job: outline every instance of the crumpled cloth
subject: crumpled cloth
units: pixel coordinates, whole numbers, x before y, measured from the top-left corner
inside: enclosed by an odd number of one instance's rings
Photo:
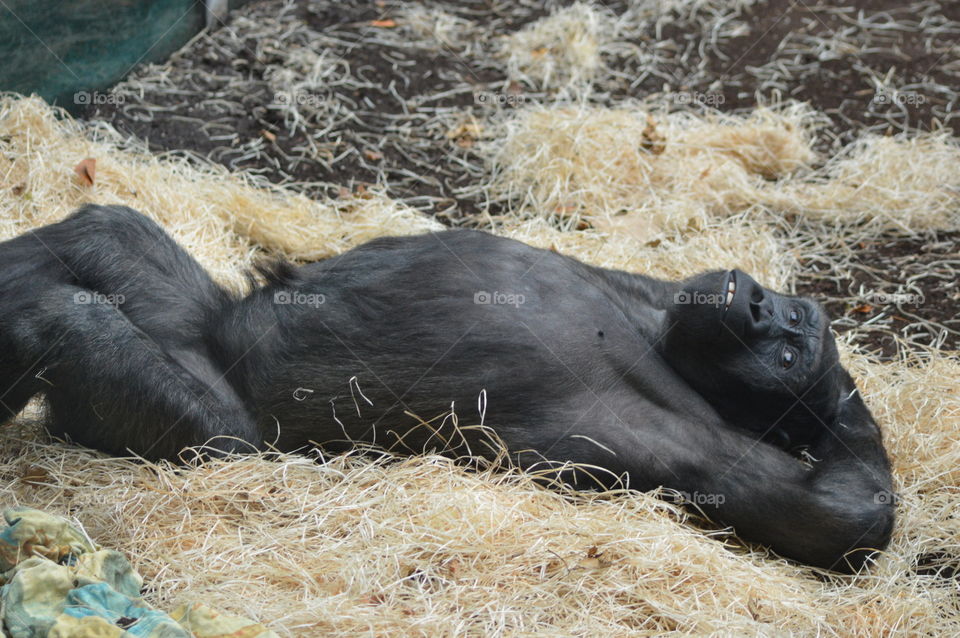
[[[0,618],[10,638],[197,638],[278,638],[275,633],[249,619],[221,614],[201,603],[183,605],[169,615],[152,607],[139,597],[143,580],[121,553],[97,546],[81,531],[64,518],[29,508],[10,508],[3,513],[8,526],[0,530]]]

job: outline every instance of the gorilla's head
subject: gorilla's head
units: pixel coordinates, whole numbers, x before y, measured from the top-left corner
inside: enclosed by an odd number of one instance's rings
[[[668,307],[664,335],[660,349],[665,360],[730,423],[770,436],[771,440],[787,447],[810,443],[823,428],[836,418],[844,377],[827,317],[822,308],[811,299],[781,295],[763,287],[741,270],[704,273],[682,282]]]

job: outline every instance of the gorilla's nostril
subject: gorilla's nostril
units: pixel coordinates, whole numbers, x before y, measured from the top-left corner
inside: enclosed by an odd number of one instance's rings
[[[751,301],[750,305],[749,303],[750,310],[754,323],[759,323],[762,318],[762,307],[759,303]]]
[[[750,301],[755,304],[760,304],[764,299],[764,294],[763,289],[759,286],[754,286],[751,291]]]

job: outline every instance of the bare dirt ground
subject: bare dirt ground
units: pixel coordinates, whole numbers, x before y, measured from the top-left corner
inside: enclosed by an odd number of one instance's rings
[[[810,103],[821,115],[814,146],[821,162],[865,134],[908,135],[923,131],[955,131],[960,70],[956,43],[960,28],[960,3],[928,1],[904,3],[893,0],[807,3],[787,0],[659,3],[611,2],[598,6],[601,65],[590,77],[566,77],[534,66],[557,52],[547,33],[520,41],[514,34],[571,3],[510,0],[503,2],[288,2],[265,0],[235,13],[227,26],[199,38],[165,65],[143,67],[117,89],[118,99],[93,108],[85,117],[110,121],[118,130],[147,140],[153,150],[190,151],[234,169],[249,169],[271,182],[290,185],[311,196],[346,197],[376,188],[449,224],[482,226],[511,207],[477,187],[489,171],[474,147],[487,134],[484,123],[496,122],[523,105],[580,101],[607,107],[638,99],[670,108],[746,112],[762,104],[789,99]],[[892,234],[853,246],[838,237],[834,253],[810,260],[796,277],[796,292],[820,297],[837,318],[839,332],[858,325],[857,343],[887,359],[897,355],[897,342],[952,351],[960,349],[957,234],[933,231],[921,237],[913,233]],[[858,290],[897,288],[898,296],[865,305]],[[516,50],[527,46],[526,61]]]

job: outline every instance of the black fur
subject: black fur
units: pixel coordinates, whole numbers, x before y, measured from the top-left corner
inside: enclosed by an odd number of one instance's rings
[[[297,268],[282,263],[260,270],[265,282],[243,299],[233,299],[152,221],[126,207],[86,206],[63,221],[0,243],[0,409],[10,418],[34,395],[44,392],[51,408],[51,432],[112,453],[134,452],[148,458],[175,458],[183,447],[207,444],[232,452],[274,445],[292,451],[316,442],[336,451],[360,440],[413,453],[425,451],[491,456],[496,452],[482,425],[496,433],[515,461],[527,468],[569,462],[601,468],[590,472],[567,471],[561,476],[570,482],[613,484],[618,477],[643,490],[664,486],[684,492],[710,517],[734,527],[739,535],[806,563],[846,571],[857,569],[889,540],[893,522],[890,470],[878,429],[838,358],[827,318],[814,302],[766,291],[741,271],[707,273],[679,283],[593,267],[567,257],[480,232],[460,231],[376,240],[334,258]],[[787,452],[800,446],[814,459],[811,467]],[[728,310],[724,298],[731,277],[737,292]]]

